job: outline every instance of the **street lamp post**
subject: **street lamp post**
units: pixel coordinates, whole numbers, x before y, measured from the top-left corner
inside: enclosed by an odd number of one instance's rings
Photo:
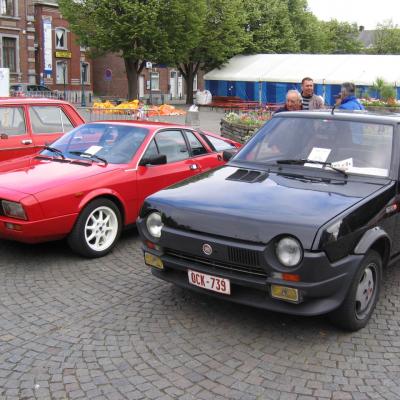
[[[84,65],[85,65],[83,61],[81,61],[81,105],[82,107],[86,107],[86,102],[84,85],[85,77],[85,69]]]
[[[66,100],[66,74],[67,62],[65,61],[64,60],[62,64],[63,74],[63,99]]]
[[[152,69],[150,69],[150,86],[149,101],[150,105],[152,105],[153,104],[152,99]]]
[[[148,87],[149,91],[149,95],[148,104],[152,105],[152,75],[153,67],[151,62],[147,61],[146,64],[146,69],[148,70],[149,76],[149,85]]]

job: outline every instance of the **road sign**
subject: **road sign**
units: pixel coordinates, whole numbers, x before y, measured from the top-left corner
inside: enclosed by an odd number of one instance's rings
[[[109,81],[113,80],[112,79],[112,70],[110,68],[106,68],[104,74],[104,80]]]

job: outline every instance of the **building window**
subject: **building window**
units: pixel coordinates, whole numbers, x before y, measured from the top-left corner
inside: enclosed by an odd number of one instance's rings
[[[67,32],[65,29],[61,28],[56,28],[55,31],[55,36],[56,46],[55,44],[56,49],[67,49]]]
[[[0,0],[0,14],[4,16],[15,16],[15,0]]]
[[[151,90],[160,90],[159,87],[159,73],[157,72],[152,72],[150,73],[151,85]]]
[[[81,84],[82,82],[85,84],[90,84],[90,68],[89,63],[83,62],[81,62]]]
[[[17,45],[17,40],[14,38],[3,37],[2,40],[2,46],[3,62],[2,64],[4,68],[9,68],[10,72],[17,72],[17,62],[16,57],[17,53],[16,49]]]
[[[65,61],[57,61],[56,64],[56,83],[59,84],[64,84],[68,83],[68,63]]]

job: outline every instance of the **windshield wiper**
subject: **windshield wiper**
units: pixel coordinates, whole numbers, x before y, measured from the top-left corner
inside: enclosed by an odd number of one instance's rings
[[[85,152],[77,151],[71,151],[68,153],[75,155],[81,156],[92,159],[92,160],[94,159],[104,163],[106,165],[108,165],[108,161],[104,158],[97,156],[97,155]]]
[[[62,151],[56,148],[48,146],[44,146],[44,149],[54,153],[58,155],[63,159],[65,159],[65,157]]]
[[[347,173],[343,170],[339,168],[333,166],[331,162],[326,162],[307,159],[283,159],[281,160],[277,160],[276,163],[279,164],[300,165],[304,165],[305,163],[316,164],[324,166],[331,168],[331,169],[341,173],[346,177],[348,177]]]

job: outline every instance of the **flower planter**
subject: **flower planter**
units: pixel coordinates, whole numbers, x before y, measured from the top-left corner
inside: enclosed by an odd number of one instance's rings
[[[392,106],[365,106],[365,109],[369,111],[387,113],[400,113],[400,107]]]
[[[220,124],[221,125],[220,130],[221,136],[227,138],[234,140],[241,143],[245,143],[261,126],[251,126],[235,122],[230,122],[222,118]]]

